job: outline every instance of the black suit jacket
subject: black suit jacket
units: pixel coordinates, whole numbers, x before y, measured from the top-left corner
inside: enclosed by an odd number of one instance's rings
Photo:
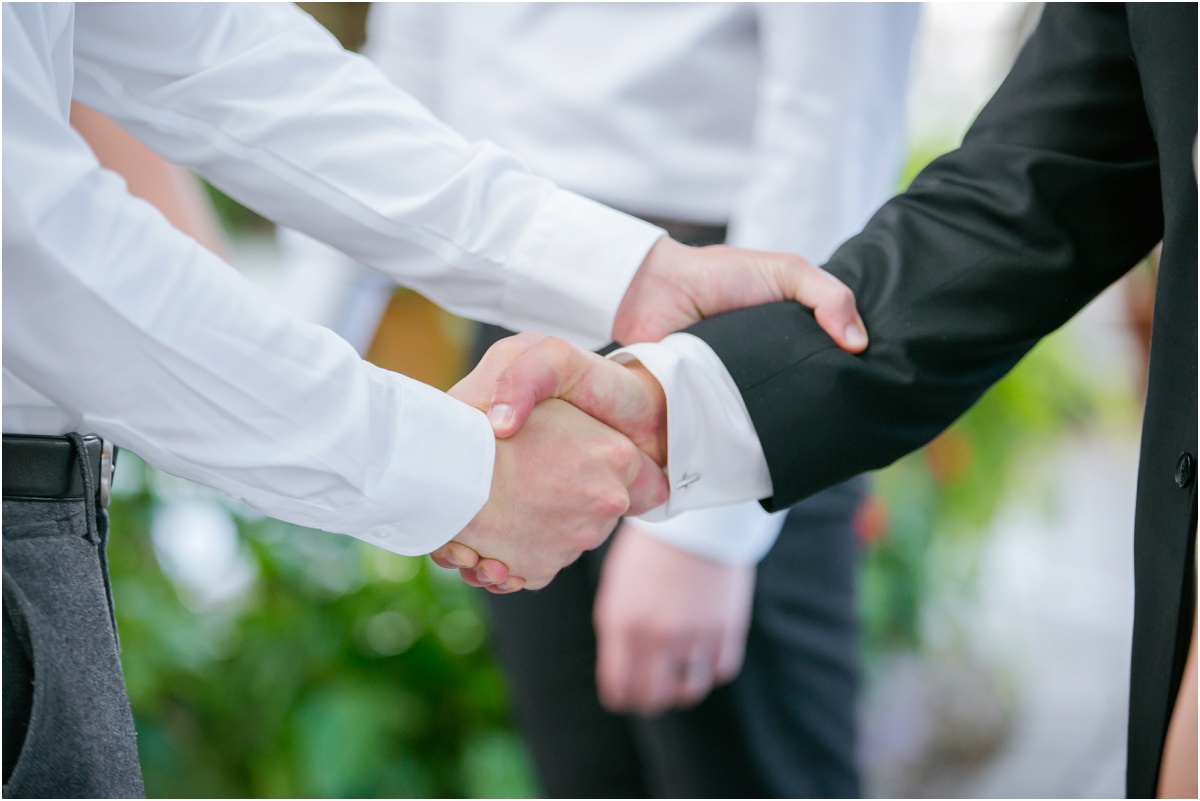
[[[884,205],[861,233],[843,245],[825,267],[855,290],[872,342],[860,358],[840,351],[819,329],[810,314],[792,303],[774,304],[715,317],[690,328],[720,355],[742,393],[766,453],[776,493],[767,508],[779,508],[862,471],[881,467],[930,440],[960,415],[1035,344],[1120,277],[1162,240],[1138,489],[1135,541],[1136,590],[1127,787],[1132,796],[1153,795],[1166,729],[1190,639],[1195,594],[1197,321],[1197,190],[1192,155],[1197,129],[1197,8],[1191,4],[1049,5],[1006,80],[969,130],[960,148],[930,164],[904,193]]]

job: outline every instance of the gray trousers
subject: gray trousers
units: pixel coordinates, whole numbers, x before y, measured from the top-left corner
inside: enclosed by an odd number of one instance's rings
[[[119,659],[105,555],[107,516],[98,504],[82,501],[3,500],[3,797],[144,797],[144,789],[137,754],[134,728]]]

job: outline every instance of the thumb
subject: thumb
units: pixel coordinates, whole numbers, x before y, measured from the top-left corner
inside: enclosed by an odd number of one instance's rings
[[[573,403],[582,410],[603,421],[599,416],[576,401],[579,393],[572,392],[590,372],[607,365],[607,360],[577,348],[561,338],[547,337],[525,351],[498,374],[488,414],[497,438],[506,438],[519,431],[538,402],[552,398],[561,398]],[[600,386],[589,397],[605,390]]]
[[[518,357],[498,376],[489,414],[497,438],[507,437],[519,430],[537,403],[550,398],[559,398],[627,437],[660,464],[665,463],[665,397],[656,379],[644,369],[632,368],[580,349],[563,340],[547,337]]]
[[[514,361],[543,339],[546,335],[535,332],[526,332],[499,340],[490,347],[473,370],[448,391],[451,396],[484,412],[488,411],[497,376]]]
[[[768,267],[785,299],[794,301],[812,309],[816,320],[823,330],[843,349],[852,353],[862,352],[867,347],[868,337],[865,325],[857,309],[855,296],[851,289],[830,273],[793,254],[783,254],[772,259]]]

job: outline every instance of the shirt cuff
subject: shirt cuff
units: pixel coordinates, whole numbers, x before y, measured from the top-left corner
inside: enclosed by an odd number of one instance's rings
[[[365,500],[334,527],[325,529],[349,535],[397,554],[415,556],[429,553],[452,539],[474,518],[490,496],[495,453],[495,435],[484,413],[425,384],[389,373],[386,378],[403,383],[403,412],[391,432],[395,439],[387,464],[363,491]]]
[[[652,246],[666,233],[662,229],[565,190],[554,190],[545,200],[523,234],[514,257],[510,260],[502,307],[514,329],[537,330],[568,339],[591,350],[611,343],[613,322],[624,294]]]
[[[671,490],[667,503],[645,514],[642,519],[661,520],[691,510],[771,497],[773,488],[767,463],[753,423],[738,388],[715,352],[697,336],[678,332],[657,343],[636,344],[613,352],[609,357],[623,364],[636,358],[659,382],[666,397],[668,432],[668,474]]]
[[[780,534],[787,512],[767,513],[756,501],[684,513],[660,522],[637,520],[630,521],[642,533],[677,549],[727,565],[756,564],[766,556]]]

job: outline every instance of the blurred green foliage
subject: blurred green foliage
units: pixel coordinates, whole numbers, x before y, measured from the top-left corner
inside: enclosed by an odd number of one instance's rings
[[[231,198],[205,180],[200,181],[219,221],[226,232],[232,232],[238,236],[269,234],[274,228],[274,224]]]
[[[1067,433],[1094,420],[1097,414],[1122,415],[1128,408],[1124,397],[1083,377],[1069,337],[1056,335],[1042,342],[963,417],[929,445],[875,474],[873,486],[887,518],[868,546],[860,587],[860,602],[868,655],[920,647],[922,608],[933,591],[949,589],[969,595],[977,559],[989,524],[1001,504],[1019,490],[1027,499],[1037,500],[1038,487],[1028,485],[1024,468],[1049,452]]]
[[[113,500],[110,558],[125,673],[136,722],[148,795],[155,797],[527,797],[537,794],[528,757],[508,721],[506,688],[485,644],[486,628],[475,592],[425,559],[398,556],[350,538],[299,528],[261,517],[205,491],[189,490],[235,522],[242,568],[248,567],[249,584],[233,598],[207,604],[161,570],[152,533],[158,511],[179,500],[170,480],[127,453],[120,458],[120,492]]]

